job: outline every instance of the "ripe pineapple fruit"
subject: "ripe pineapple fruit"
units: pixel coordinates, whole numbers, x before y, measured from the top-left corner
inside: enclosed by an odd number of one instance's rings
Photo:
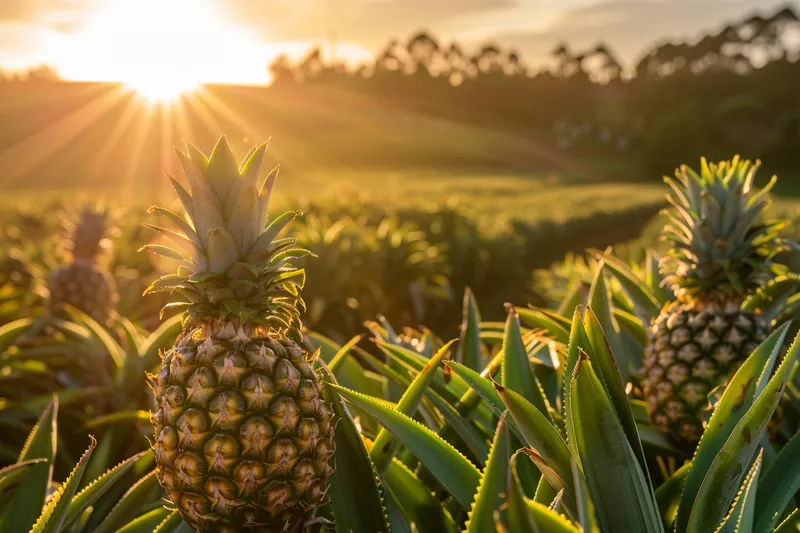
[[[96,260],[105,231],[107,215],[105,211],[95,211],[88,207],[83,210],[80,219],[73,229],[69,244],[71,255],[71,262],[54,270],[49,277],[47,284],[50,294],[48,302],[49,311],[56,316],[62,316],[64,305],[68,304],[79,309],[104,326],[110,326],[117,299],[117,295],[114,281],[110,273],[97,265]]]
[[[786,268],[775,262],[775,255],[784,249],[784,241],[778,236],[782,222],[762,220],[763,211],[768,204],[766,196],[775,179],[758,192],[752,188],[758,165],[738,158],[712,165],[703,160],[700,174],[683,165],[676,173],[677,181],[666,179],[673,192],[667,197],[673,208],[664,238],[672,244],[670,254],[663,258],[660,267],[677,300],[666,304],[651,325],[643,366],[643,390],[651,420],[677,443],[688,448],[696,444],[703,432],[703,415],[708,406],[708,394],[731,377],[746,358],[768,335],[771,325],[756,312],[741,308],[745,298]]]
[[[188,215],[188,221],[160,207],[151,208],[177,224],[180,233],[152,226],[179,244],[182,252],[158,245],[147,245],[152,251],[180,260],[178,273],[158,279],[147,291],[170,290],[182,300],[171,305],[186,306],[183,332],[164,358],[159,374],[151,377],[157,410],[153,418],[158,479],[184,519],[198,531],[213,533],[299,531],[313,509],[323,503],[332,471],[333,437],[332,408],[322,400],[322,385],[307,351],[303,349],[299,314],[303,304],[299,293],[305,273],[288,262],[304,254],[291,238],[276,239],[277,234],[297,213],[284,213],[266,227],[267,207],[275,175],[271,174],[259,187],[258,179],[266,144],[252,149],[239,168],[224,136],[208,158],[191,145],[187,155],[177,151],[190,191],[169,177]]]

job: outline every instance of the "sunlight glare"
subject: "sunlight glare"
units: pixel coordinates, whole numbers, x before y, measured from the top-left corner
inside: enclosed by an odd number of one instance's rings
[[[125,82],[125,86],[133,91],[139,96],[149,103],[156,104],[170,103],[178,99],[183,95],[194,91],[200,86],[197,82],[188,79],[172,78],[162,78],[158,77],[150,78],[143,77],[142,79]]]
[[[228,25],[216,2],[205,0],[103,0],[89,20],[60,52],[59,70],[69,79],[121,81],[149,101],[169,100],[204,83],[249,82],[261,84],[269,80],[264,59],[254,52],[259,50],[259,41],[245,28]]]

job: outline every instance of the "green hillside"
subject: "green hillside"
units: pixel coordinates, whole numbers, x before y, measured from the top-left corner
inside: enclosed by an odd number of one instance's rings
[[[341,171],[410,168],[495,171],[557,172],[561,175],[598,179],[601,173],[562,156],[550,145],[523,131],[483,128],[383,104],[380,100],[331,90],[306,88],[302,92],[260,87],[210,86],[166,106],[151,105],[119,85],[105,84],[44,82],[0,84],[0,183],[9,188],[62,186],[141,189],[162,182],[160,175],[163,168],[173,169],[171,147],[186,140],[205,147],[211,146],[221,132],[227,135],[236,151],[244,152],[249,144],[272,137],[269,157],[287,171],[324,175]]]

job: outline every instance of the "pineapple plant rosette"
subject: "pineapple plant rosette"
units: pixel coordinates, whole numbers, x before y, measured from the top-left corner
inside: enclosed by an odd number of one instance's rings
[[[713,165],[704,159],[699,173],[685,166],[678,169],[674,180],[666,178],[672,192],[667,197],[673,208],[666,212],[670,221],[663,230],[663,239],[671,246],[667,255],[660,258],[650,249],[643,265],[630,265],[609,251],[589,250],[598,261],[587,296],[578,299],[571,294],[554,310],[538,307],[519,309],[522,321],[542,331],[549,340],[563,346],[570,308],[592,299],[597,288],[606,284],[607,273],[611,275],[607,304],[616,336],[609,336],[620,357],[620,372],[630,385],[637,411],[684,452],[690,452],[699,442],[712,407],[742,361],[779,325],[797,317],[798,276],[782,263],[785,251],[796,248],[796,244],[780,235],[787,221],[765,219],[765,209],[769,206],[768,195],[776,177],[760,190],[753,186],[759,164],[737,158]],[[771,436],[789,440],[795,432],[795,406],[783,402],[771,427]]]
[[[304,304],[299,293],[305,274],[289,262],[308,253],[297,249],[293,238],[277,238],[279,233],[298,213],[284,213],[266,225],[268,204],[275,177],[273,172],[259,184],[259,174],[267,145],[253,148],[239,167],[224,136],[208,158],[191,145],[187,155],[177,151],[189,189],[169,177],[187,213],[186,219],[158,206],[152,209],[176,224],[178,231],[152,226],[175,242],[179,249],[149,244],[147,249],[179,261],[178,272],[156,280],[148,291],[171,291],[181,299],[169,305],[185,308],[184,328],[152,381],[157,409],[152,418],[155,429],[154,448],[158,479],[184,519],[199,532],[300,531],[312,511],[324,501],[332,468],[333,410],[322,398],[322,384],[307,350],[303,349],[300,314]]]
[[[663,431],[681,443],[696,444],[703,431],[703,416],[708,404],[708,395],[717,387],[725,384],[746,358],[767,336],[771,328],[770,320],[750,304],[747,299],[777,277],[787,274],[787,268],[776,260],[776,256],[786,249],[787,242],[778,235],[785,222],[764,220],[764,210],[768,205],[767,194],[775,180],[759,191],[753,187],[758,164],[736,158],[717,164],[702,161],[700,174],[685,165],[676,172],[676,180],[666,179],[671,189],[668,199],[673,207],[663,234],[671,246],[669,254],[662,258],[660,265],[664,284],[670,287],[676,299],[667,303],[653,320],[649,329],[642,370],[643,391],[651,418]]]
[[[80,310],[105,327],[110,325],[115,308],[117,297],[115,282],[109,272],[97,265],[97,257],[101,250],[106,228],[107,213],[103,210],[95,210],[86,206],[82,212],[79,219],[71,229],[68,241],[68,247],[71,257],[70,262],[55,269],[48,278],[47,285],[49,290],[48,309],[52,315],[67,318],[64,312],[65,305],[70,305]]]

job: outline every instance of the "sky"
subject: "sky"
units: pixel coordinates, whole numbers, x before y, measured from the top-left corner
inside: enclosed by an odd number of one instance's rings
[[[692,38],[757,11],[767,14],[784,5],[800,6],[799,0],[487,0],[0,0],[0,68],[11,70],[39,64],[51,64],[66,78],[84,80],[145,81],[154,77],[181,82],[267,83],[266,65],[280,52],[296,56],[315,43],[326,43],[337,55],[355,61],[369,57],[392,37],[402,38],[423,27],[445,40],[456,39],[470,46],[489,40],[515,47],[530,65],[540,64],[556,43],[563,40],[577,47],[588,47],[602,38],[624,62],[631,63],[645,47],[669,38]]]

